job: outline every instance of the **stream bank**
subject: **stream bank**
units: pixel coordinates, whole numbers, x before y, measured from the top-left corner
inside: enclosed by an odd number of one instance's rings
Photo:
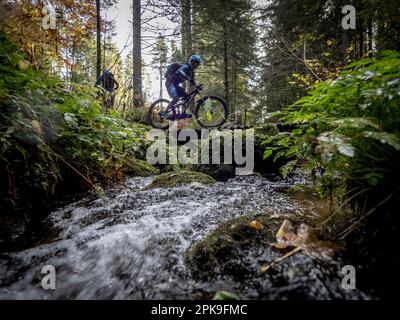
[[[273,180],[256,175],[234,178],[227,181],[204,184],[196,182],[169,188],[146,188],[154,181],[153,177],[128,177],[125,183],[129,188],[111,188],[102,196],[89,196],[53,211],[46,220],[54,232],[51,237],[47,236],[29,249],[3,253],[0,260],[0,272],[3,276],[0,283],[0,299],[208,299],[221,290],[232,292],[243,299],[262,299],[271,298],[288,299],[296,297],[300,299],[361,299],[369,297],[357,290],[343,291],[337,270],[341,263],[340,259],[332,263],[324,263],[299,252],[266,274],[258,272],[260,266],[276,258],[280,254],[269,249],[267,243],[271,240],[282,220],[288,218],[299,221],[308,216],[310,222],[319,215],[318,210],[310,210],[310,200],[299,201],[292,199],[283,191],[297,184],[305,184],[304,178],[298,177],[290,181],[277,179]],[[225,266],[243,269],[239,274],[224,266],[217,272],[211,268],[206,277],[199,276],[193,264],[187,263],[188,252],[209,234],[232,224],[237,218],[247,222],[255,217],[262,219],[268,236],[258,235],[251,240],[238,239],[248,247],[238,247],[239,255],[225,254]],[[41,289],[41,270],[44,265],[53,265],[57,272],[57,289],[51,292]]]

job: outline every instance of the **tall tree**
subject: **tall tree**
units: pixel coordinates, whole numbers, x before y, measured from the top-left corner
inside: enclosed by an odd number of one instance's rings
[[[97,79],[99,79],[101,75],[101,11],[100,0],[96,0],[96,42],[97,46],[96,65],[96,75]]]
[[[184,59],[188,59],[189,57],[192,53],[192,27],[191,4],[191,0],[181,0],[181,17],[182,21],[181,25],[182,45],[182,54]]]
[[[142,84],[142,69],[141,46],[141,5],[140,0],[132,0],[132,16],[133,38],[133,89],[134,105],[139,106],[143,103]]]
[[[160,34],[158,38],[156,46],[155,46],[153,55],[154,55],[153,61],[154,68],[158,71],[159,77],[160,94],[159,95],[160,99],[164,98],[163,97],[163,82],[166,65],[168,60],[167,61],[168,55],[168,48],[164,37]]]

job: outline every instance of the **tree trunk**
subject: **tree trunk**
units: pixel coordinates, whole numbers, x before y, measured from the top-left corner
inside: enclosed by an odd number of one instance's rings
[[[347,48],[348,50],[350,43],[350,29],[346,30],[341,27],[343,26],[340,26],[341,30],[341,46],[342,60],[342,64],[345,65],[347,64],[348,56]],[[347,4],[347,1],[345,0],[340,0],[340,5],[339,10]]]
[[[229,82],[228,53],[228,27],[225,19],[225,21],[223,27],[223,51],[224,71],[224,96],[226,103],[229,109],[230,102],[229,95]],[[235,120],[235,116],[236,115],[232,114],[233,118],[233,120]]]
[[[142,67],[141,50],[141,7],[140,0],[132,0],[133,20],[132,19],[133,26],[133,97],[134,105],[138,106],[142,105],[142,76],[141,72]]]
[[[192,53],[192,31],[191,8],[191,0],[181,0],[181,4],[182,24],[181,28],[182,38],[182,54],[184,59],[188,59],[189,57]]]
[[[237,113],[236,93],[237,75],[237,58],[235,57],[233,61],[233,66],[232,71],[233,75],[232,92],[232,101],[231,106],[232,110],[231,111],[234,116],[234,119],[232,120],[236,120],[237,116],[236,118],[235,113]]]
[[[357,23],[358,24],[357,26],[359,38],[358,40],[359,42],[359,49],[358,47],[359,54],[359,58],[360,60],[363,56],[364,52],[364,23],[362,17],[359,17]]]
[[[373,45],[373,37],[372,24],[371,17],[368,23],[368,53],[368,57],[372,57]]]
[[[191,5],[191,0],[181,0],[181,17],[182,23],[181,27],[182,47],[182,53],[183,59],[187,60],[192,53],[192,34]],[[184,88],[190,91],[194,88],[189,84],[187,87],[184,83]]]
[[[97,45],[97,51],[96,70],[96,75],[97,79],[99,79],[101,75],[101,18],[100,13],[101,15],[100,6],[100,0],[96,0],[96,18],[97,25],[96,25]]]
[[[75,83],[76,81],[77,83],[77,78],[76,69],[75,69],[77,65],[76,56],[76,48],[75,44],[73,44],[72,51],[72,58],[71,75],[71,82]]]
[[[160,80],[159,86],[160,84],[160,99],[163,99],[163,70],[164,68],[162,63],[160,60],[160,70],[159,75],[160,79],[159,82]]]
[[[101,70],[105,71],[106,69],[106,48],[107,28],[106,24],[107,18],[107,16],[105,12],[104,27],[104,31],[103,48],[103,69]]]

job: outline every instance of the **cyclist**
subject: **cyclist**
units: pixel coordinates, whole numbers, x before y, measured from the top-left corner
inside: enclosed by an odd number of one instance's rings
[[[164,117],[168,117],[168,112],[178,101],[181,96],[185,99],[189,96],[188,95],[184,88],[179,85],[188,80],[194,86],[196,85],[195,80],[195,71],[202,62],[200,55],[192,55],[189,59],[188,63],[182,64],[173,64],[169,67],[165,76],[166,80],[165,84],[169,95],[172,99],[167,108],[166,111],[160,113],[160,116]],[[185,118],[189,118],[192,116],[188,114],[184,114],[183,117]]]
[[[105,90],[109,93],[111,97],[108,101],[108,106],[106,106],[106,109],[110,108],[108,107],[113,107],[115,99],[115,94],[114,92],[119,89],[119,84],[115,79],[113,73],[110,72],[110,70],[105,70],[104,72],[97,81],[96,80],[95,86],[97,86],[101,84]]]

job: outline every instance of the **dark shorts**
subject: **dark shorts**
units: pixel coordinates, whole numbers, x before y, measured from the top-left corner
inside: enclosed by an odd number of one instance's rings
[[[167,90],[168,93],[171,98],[182,97],[186,97],[187,95],[186,91],[176,82],[167,80],[165,83]]]

